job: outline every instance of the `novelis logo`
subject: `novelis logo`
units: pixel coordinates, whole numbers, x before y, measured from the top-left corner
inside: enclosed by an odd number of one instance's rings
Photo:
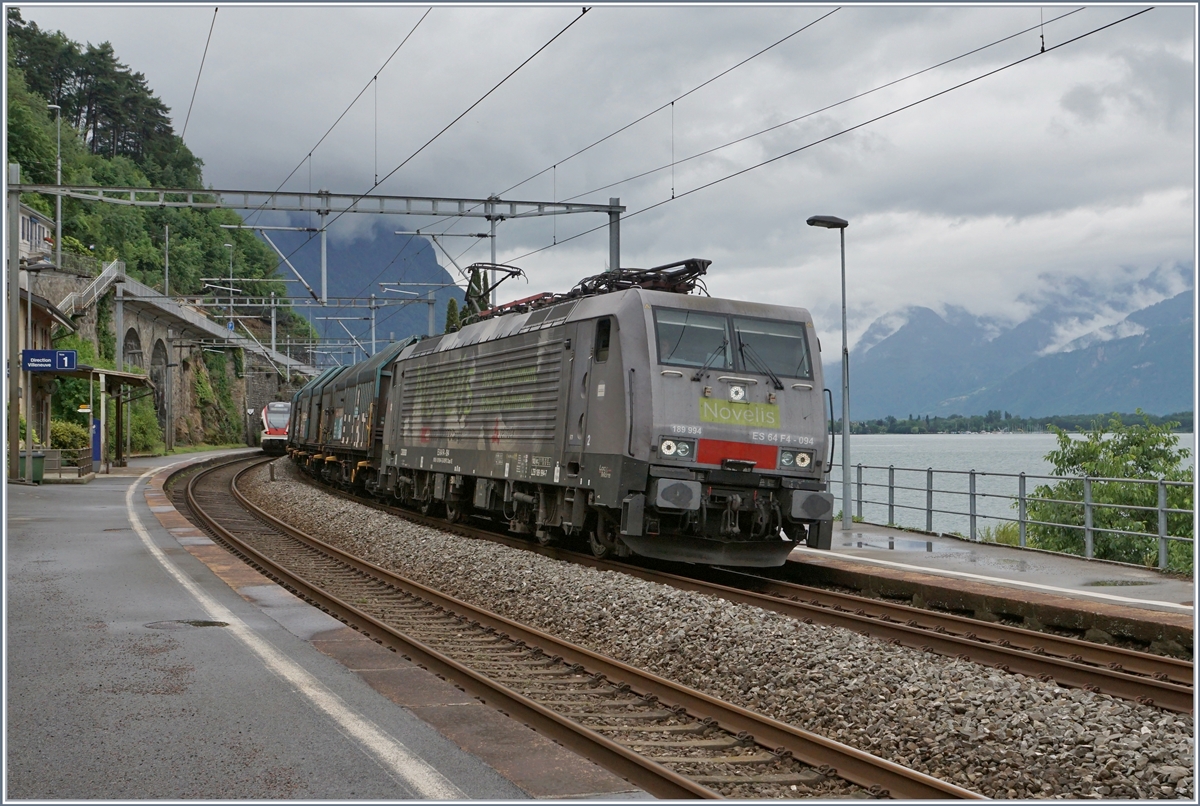
[[[776,429],[780,429],[780,418],[778,406],[759,403],[734,403],[706,398],[699,398],[699,416],[701,421],[710,423]]]

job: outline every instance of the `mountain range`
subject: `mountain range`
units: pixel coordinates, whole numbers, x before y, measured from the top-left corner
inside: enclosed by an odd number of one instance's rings
[[[951,306],[942,315],[927,307],[911,307],[876,319],[851,352],[851,420],[861,420],[922,415],[982,414],[995,409],[1026,417],[1088,413],[1131,412],[1138,408],[1155,415],[1192,410],[1194,379],[1194,288],[1189,288],[1062,343],[1063,334],[1079,329],[1079,307],[1066,299],[1052,300],[1018,325],[1006,327]],[[835,391],[835,411],[840,411],[840,363],[826,362],[826,385]]]
[[[449,263],[443,255],[434,255],[435,246],[420,236],[381,234],[368,230],[356,236],[330,237],[327,246],[327,277],[329,298],[366,298],[375,293],[379,307],[376,311],[376,338],[378,344],[428,333],[428,305],[421,301],[431,289],[435,292],[434,333],[444,332],[447,302],[452,297],[462,304],[463,292],[450,286],[458,278],[443,268],[439,261]],[[370,331],[369,310],[363,307],[336,307],[318,308],[314,305],[296,305],[296,312],[309,318],[322,338],[347,339],[347,328],[365,346],[369,347]],[[308,244],[306,234],[281,231],[270,236],[319,295],[320,291],[320,252],[315,238]],[[380,283],[406,284],[398,287],[404,293],[384,290]],[[305,292],[297,287],[291,293],[300,297]],[[280,270],[281,277],[292,277],[285,268]],[[340,322],[330,317],[347,317]],[[411,299],[413,303],[397,304]]]
[[[1025,417],[1142,410],[1157,415],[1191,410],[1194,384],[1194,284],[1191,266],[1176,267],[1114,289],[1101,290],[1079,282],[1049,295],[1025,320],[1014,326],[949,305],[940,313],[928,307],[909,307],[877,318],[851,350],[851,419],[858,420],[913,416],[974,415],[997,409]],[[329,296],[336,297],[375,295],[382,302],[414,297],[383,291],[379,282],[417,283],[402,288],[422,296],[435,289],[435,333],[443,332],[447,301],[453,296],[461,303],[462,291],[447,285],[460,278],[448,259],[424,237],[366,232],[359,237],[331,238],[328,247]],[[380,343],[428,332],[428,306],[418,303],[378,309],[375,336]],[[840,364],[836,359],[839,336],[825,333],[825,385],[834,391],[835,411],[840,412]],[[319,282],[319,251],[311,246],[299,250],[291,260],[315,288]],[[308,310],[310,316],[363,317],[369,312],[361,308]],[[520,282],[500,288],[501,299],[517,298],[542,289]],[[287,254],[302,244],[303,234],[280,232],[276,239]],[[346,336],[340,322],[314,319],[317,329],[331,337]],[[343,322],[364,344],[369,338],[369,322],[360,319]],[[1140,308],[1138,300],[1159,300]]]

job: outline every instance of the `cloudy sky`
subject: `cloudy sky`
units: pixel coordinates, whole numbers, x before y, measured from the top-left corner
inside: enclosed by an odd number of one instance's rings
[[[614,195],[629,209],[621,230],[622,265],[645,267],[694,256],[713,260],[707,283],[712,294],[808,307],[824,330],[837,330],[840,295],[837,233],[804,225],[808,215],[825,214],[846,218],[851,342],[878,317],[908,305],[953,306],[1015,324],[1052,295],[1084,286],[1101,301],[1093,326],[1190,285],[1195,260],[1196,7],[1165,5],[1119,23],[1147,6],[898,7],[596,6],[463,118],[376,189],[386,194],[607,202]],[[363,194],[580,15],[581,6],[449,7],[430,6],[221,6],[186,131],[186,143],[204,160],[206,182],[222,189],[274,189],[297,167],[286,187]],[[110,41],[121,61],[143,74],[183,129],[213,16],[213,6],[87,6],[21,5],[24,17],[82,43]],[[561,290],[605,268],[609,245],[604,229],[543,250],[604,222],[581,214],[500,224],[497,256],[528,271],[531,290]],[[431,220],[347,216],[336,224],[343,235],[431,225]],[[666,108],[571,160],[571,154],[666,104]],[[306,155],[367,84],[367,90],[307,161]],[[460,262],[489,258],[484,242],[462,256]],[[691,90],[772,45],[768,50],[689,95]],[[468,220],[451,231],[479,231]]]

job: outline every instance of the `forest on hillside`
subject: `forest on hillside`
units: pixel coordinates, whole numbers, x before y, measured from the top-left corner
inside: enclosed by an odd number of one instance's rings
[[[203,163],[176,134],[169,109],[153,92],[145,76],[119,61],[110,43],[80,45],[59,32],[48,32],[23,19],[18,8],[7,9],[7,162],[20,164],[22,183],[55,184],[58,126],[61,121],[62,180],[64,184],[118,187],[168,187],[203,189]],[[233,211],[130,207],[70,199],[63,199],[63,253],[90,256],[103,263],[122,259],[130,277],[163,291],[165,234],[169,225],[170,292],[174,295],[202,294],[204,276],[224,275],[229,271],[230,252],[223,244],[232,243],[233,274],[240,278],[263,278],[262,282],[241,285],[251,296],[286,295],[285,284],[274,280],[279,258],[249,230],[221,230],[221,224],[242,224],[242,217]],[[301,335],[309,330],[303,318],[281,307],[280,334]],[[21,201],[53,220],[55,204],[52,196],[26,194]]]

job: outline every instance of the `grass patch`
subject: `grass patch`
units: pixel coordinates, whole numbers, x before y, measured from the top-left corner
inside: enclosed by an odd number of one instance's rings
[[[993,543],[1014,546],[1020,546],[1020,533],[1019,526],[1016,522],[1006,521],[993,526],[984,526],[979,532],[980,542]]]
[[[169,452],[165,449],[165,445],[160,442],[155,445],[151,451],[137,454],[135,455],[157,457],[171,455],[188,454],[209,451],[252,447],[240,442],[233,442],[216,444],[202,443],[191,445],[178,445]]]

